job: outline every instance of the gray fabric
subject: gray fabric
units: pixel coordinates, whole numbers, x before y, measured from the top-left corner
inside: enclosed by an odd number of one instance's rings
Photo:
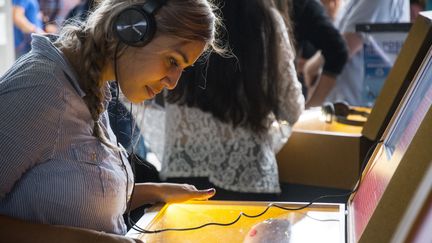
[[[122,215],[126,208],[126,200],[130,195],[133,180],[129,164],[123,155],[123,160],[126,165],[129,178],[128,196],[126,195],[127,177],[118,153],[99,142],[92,134],[93,122],[89,111],[83,99],[84,93],[80,88],[75,73],[61,52],[52,43],[54,36],[33,35],[32,51],[18,59],[11,69],[0,80],[0,112],[3,116],[0,120],[0,214],[35,222],[81,227],[125,235],[126,229]],[[101,120],[104,126],[104,131],[114,143],[115,137],[108,123],[106,111]]]

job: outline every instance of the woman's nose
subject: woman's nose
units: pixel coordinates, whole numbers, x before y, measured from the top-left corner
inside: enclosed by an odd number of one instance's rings
[[[178,69],[176,70],[171,72],[167,74],[167,76],[164,80],[163,78],[163,83],[164,83],[167,89],[171,90],[175,88],[182,73],[182,70]]]

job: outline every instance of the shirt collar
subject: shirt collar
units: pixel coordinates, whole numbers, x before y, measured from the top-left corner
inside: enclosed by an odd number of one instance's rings
[[[81,88],[78,81],[78,77],[77,73],[73,70],[72,66],[61,51],[52,43],[58,39],[58,35],[44,35],[32,34],[32,40],[31,44],[32,48],[32,52],[38,53],[46,57],[55,63],[57,63],[61,68],[70,82],[71,84],[81,97],[85,97],[85,92]]]

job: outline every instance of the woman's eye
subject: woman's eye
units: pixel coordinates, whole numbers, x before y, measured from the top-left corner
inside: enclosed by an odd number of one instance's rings
[[[170,58],[169,61],[171,66],[178,67],[179,67],[179,64],[175,58]]]

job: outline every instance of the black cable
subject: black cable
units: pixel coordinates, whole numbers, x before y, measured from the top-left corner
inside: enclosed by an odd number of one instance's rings
[[[130,216],[131,210],[131,204],[132,200],[135,190],[135,183],[133,183],[131,194],[131,196],[128,201],[129,181],[129,174],[127,168],[120,150],[119,151],[119,157],[126,175],[126,190],[125,194],[126,200],[126,209],[125,209],[127,221],[126,222],[130,227],[136,230],[140,230],[140,227],[136,226],[136,222],[133,221]],[[121,147],[120,143],[119,143],[117,134],[119,133],[118,126],[118,119],[119,105],[120,103],[119,98],[120,94],[119,83],[118,67],[117,62],[117,57],[119,49],[120,43],[118,43],[115,48],[113,60],[114,68],[114,73],[116,81],[116,86],[115,109],[115,122],[114,126],[116,137],[116,143],[119,148]],[[132,162],[137,160],[132,158],[135,157],[134,151],[133,141],[132,137],[133,137],[134,130],[132,116],[132,102],[130,105],[130,113],[131,117],[130,121],[131,143],[131,150],[132,148],[131,158]],[[131,165],[133,175],[135,175],[135,169],[133,165]],[[139,163],[147,166],[149,166],[143,163]]]
[[[374,142],[368,150],[363,160],[360,168],[358,178],[359,176],[358,182],[354,188],[351,192],[350,194],[357,192],[359,188],[362,181],[362,172],[366,165],[368,161],[368,159],[371,155],[371,152],[374,150],[371,148],[374,148],[379,144],[384,142],[384,140],[379,140],[375,142]]]
[[[118,42],[115,48],[113,60],[114,68],[114,73],[116,85],[115,110],[115,118],[114,129],[117,133],[118,131],[118,117],[119,101],[119,97],[118,99],[119,93],[118,74],[118,70],[117,59],[118,51],[120,44]],[[118,137],[116,134],[116,142],[117,146],[119,146]]]
[[[114,67],[114,71],[116,86],[115,108],[115,115],[114,126],[116,137],[116,143],[119,148],[121,148],[121,146],[118,140],[118,123],[119,101],[119,94],[120,96],[119,84],[117,58],[118,53],[120,45],[120,41],[115,48],[113,60]],[[127,170],[127,168],[120,150],[118,152],[122,165],[123,170],[124,169],[126,176],[126,190],[125,194],[126,200],[126,207],[125,211],[128,212],[127,218],[129,216],[131,203],[134,192],[135,185],[133,185],[130,199],[128,201],[129,181],[129,174]],[[134,174],[133,167],[131,167],[132,169],[133,174]]]
[[[367,162],[369,157],[374,149],[377,145],[383,142],[383,139],[378,141],[374,142],[368,150],[360,166],[359,178],[358,182],[354,188],[349,192],[344,194],[336,195],[325,195],[317,197],[312,200],[308,203],[302,206],[293,208],[288,207],[284,207],[273,203],[270,203],[262,212],[255,215],[249,215],[245,213],[241,212],[238,217],[234,220],[228,223],[220,223],[212,222],[200,225],[200,226],[185,228],[168,228],[157,230],[147,230],[140,227],[136,225],[136,223],[132,221],[129,216],[129,223],[133,222],[135,224],[131,227],[138,232],[148,234],[152,234],[159,233],[167,231],[187,231],[200,229],[209,226],[229,226],[234,224],[240,220],[242,216],[250,218],[255,218],[261,216],[267,212],[271,207],[273,207],[288,211],[298,211],[310,207],[311,205],[319,200],[326,198],[330,198],[345,197],[349,196],[357,191],[361,183],[362,171],[363,167],[365,166]]]

